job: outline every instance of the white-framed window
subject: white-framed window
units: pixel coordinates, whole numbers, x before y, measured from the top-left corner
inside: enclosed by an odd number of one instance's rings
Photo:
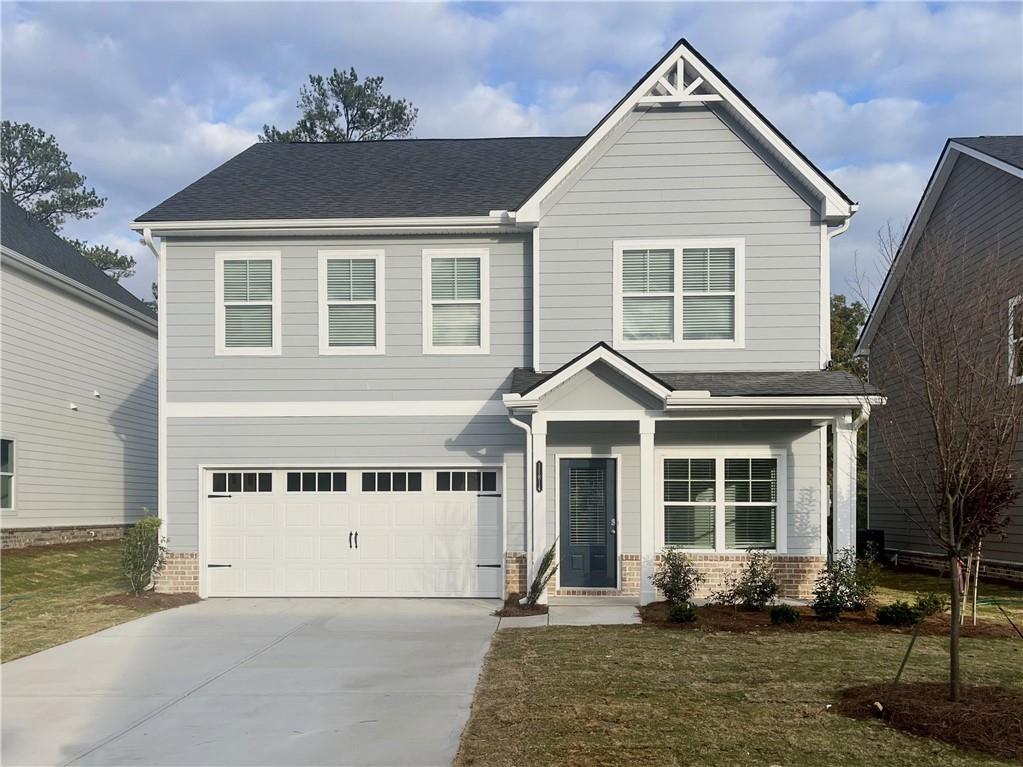
[[[613,329],[616,348],[627,349],[741,348],[745,343],[744,300],[744,260],[745,248],[743,239],[702,239],[694,240],[616,240],[613,245]]]
[[[1023,294],[1010,300],[1009,305],[1009,330],[1008,337],[1009,359],[1009,380],[1012,385],[1023,385]]]
[[[15,441],[10,439],[0,439],[0,511],[11,513],[15,508]]]
[[[319,252],[319,347],[321,355],[342,354],[383,354],[385,349],[385,315],[384,254],[382,250],[324,250]]]
[[[485,249],[454,249],[423,250],[423,318],[424,354],[489,354],[490,311],[489,288],[489,251]]]
[[[216,355],[277,355],[281,354],[280,251],[230,251],[215,253],[216,269],[215,285],[216,307]]]
[[[659,496],[658,537],[662,547],[675,547],[705,552],[736,552],[753,548],[784,553],[786,546],[785,457],[783,452],[760,449],[692,449],[667,451],[659,456]]]

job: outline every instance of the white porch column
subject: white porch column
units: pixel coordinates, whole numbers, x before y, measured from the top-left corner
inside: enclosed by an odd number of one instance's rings
[[[856,521],[856,473],[857,465],[856,432],[854,428],[851,411],[834,418],[833,463],[832,545],[834,551],[853,547],[855,543]]]
[[[548,481],[554,476],[547,464],[546,440],[547,434],[547,422],[545,417],[534,414],[532,420],[532,449],[533,465],[527,468],[532,494],[532,535],[531,558],[527,571],[527,590],[537,570],[538,566],[548,547],[547,536],[547,513],[546,496]],[[547,594],[546,589],[538,601],[543,604],[547,603]],[[542,474],[538,485],[537,465],[542,466]]]
[[[640,523],[641,527],[640,544],[641,563],[640,604],[647,604],[656,600],[656,594],[650,579],[654,573],[656,553],[655,516],[656,478],[654,449],[656,421],[651,418],[644,418],[639,421],[640,447]]]

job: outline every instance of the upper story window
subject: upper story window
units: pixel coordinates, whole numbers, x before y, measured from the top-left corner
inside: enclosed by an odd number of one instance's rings
[[[744,346],[744,240],[699,240],[615,241],[614,246],[614,344],[621,349],[669,348],[736,348]]]
[[[379,354],[384,352],[384,265],[383,252],[379,250],[332,250],[320,252],[319,275],[319,345],[321,354]]]
[[[221,252],[216,254],[216,352],[220,355],[280,355],[280,253],[276,251],[254,252]]]
[[[449,354],[489,354],[489,252],[485,249],[424,250],[424,320],[423,324],[424,342],[424,353]]]
[[[0,439],[0,511],[12,511],[14,507],[15,445],[14,441],[9,439]]]
[[[1009,305],[1009,370],[1010,384],[1023,385],[1023,294],[1010,300]]]

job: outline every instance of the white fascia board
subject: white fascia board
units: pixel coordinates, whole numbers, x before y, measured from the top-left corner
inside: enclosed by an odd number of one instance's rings
[[[135,221],[130,224],[131,229],[138,232],[148,229],[155,234],[227,234],[232,233],[289,234],[336,233],[377,233],[384,232],[405,233],[429,231],[458,232],[490,232],[513,231],[517,229],[514,216],[504,211],[494,211],[495,215],[483,216],[309,219],[267,219],[143,222]]]
[[[1023,179],[1023,169],[1000,160],[980,151],[968,146],[952,141],[949,146],[960,153],[978,160],[1009,174]]]
[[[592,350],[569,366],[556,373],[528,392],[528,399],[538,401],[555,388],[561,385],[586,368],[599,361],[606,363],[627,378],[663,401],[672,391],[656,380],[645,374],[605,348],[600,347]]]
[[[134,310],[118,301],[76,281],[57,271],[50,268],[3,245],[0,251],[13,265],[41,278],[46,282],[110,311],[119,317],[155,333],[158,327],[157,320]]]
[[[684,408],[704,409],[713,408],[729,409],[734,408],[765,407],[779,406],[784,407],[826,406],[843,407],[860,407],[864,405],[884,405],[884,398],[878,395],[856,396],[838,395],[840,396],[739,396],[700,398],[684,396],[668,396],[666,403],[667,409]]]
[[[736,92],[712,72],[681,40],[663,60],[662,65],[653,71],[633,89],[572,154],[514,213],[517,221],[522,224],[539,222],[541,204],[553,190],[565,180],[594,148],[629,114],[638,106],[643,106],[645,95],[667,74],[676,67],[679,58],[683,59],[711,89],[721,96],[722,102],[751,127],[756,134],[818,192],[823,200],[822,215],[830,220],[850,218],[856,211],[859,205],[848,203],[827,179],[798,154],[779,134],[743,102]]]
[[[264,401],[184,402],[166,402],[167,418],[223,418],[338,417],[425,417],[506,416],[505,406],[495,400],[379,400],[373,401],[348,400],[344,401],[291,401],[269,402]]]

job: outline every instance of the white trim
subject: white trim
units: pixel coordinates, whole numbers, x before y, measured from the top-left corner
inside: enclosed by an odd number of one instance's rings
[[[1014,333],[1014,323],[1016,311],[1023,312],[1023,293],[1011,299],[1008,306],[1008,376],[1010,385],[1023,385],[1023,374],[1016,376],[1015,372],[1019,363],[1017,355],[1023,355],[1023,338],[1015,338]]]
[[[726,547],[725,510],[726,502],[724,492],[724,462],[726,458],[739,459],[774,458],[777,462],[776,515],[776,548],[761,550],[774,555],[787,555],[787,526],[789,502],[787,480],[787,451],[767,445],[749,445],[738,444],[731,446],[665,446],[655,449],[657,492],[656,496],[655,539],[659,550],[666,548],[664,524],[664,461],[671,458],[688,459],[712,458],[716,459],[715,480],[715,548],[690,549],[685,547],[682,551],[694,554],[744,554],[746,549],[730,549]],[[750,505],[772,505],[767,503],[759,504],[750,501]]]
[[[501,402],[494,400],[367,400],[311,401],[265,401],[171,402],[166,404],[166,413],[168,418],[270,418],[293,417],[392,417],[507,416],[507,411]]]
[[[821,370],[826,369],[831,357],[831,337],[830,305],[831,301],[830,288],[830,238],[827,225],[822,222],[820,228],[820,309],[819,321],[820,325],[819,358]]]
[[[1000,170],[1023,179],[1023,169],[1007,163],[981,151],[952,140],[951,145],[956,151],[986,163]]]
[[[324,249],[318,251],[318,302],[319,354],[323,356],[340,355],[353,356],[385,354],[386,331],[385,292],[385,261],[383,249]],[[375,271],[375,298],[370,301],[365,300],[334,302],[345,305],[373,305],[375,309],[375,332],[376,344],[371,347],[329,346],[329,303],[327,289],[327,261],[335,259],[350,259],[373,260]]]
[[[157,512],[163,523],[163,534],[169,542],[168,519],[168,426],[167,381],[168,341],[167,335],[168,323],[168,289],[167,244],[161,237],[157,267],[158,372],[158,481]],[[149,236],[147,231],[147,241],[151,242]]]
[[[883,405],[886,399],[878,395],[851,395],[781,396],[741,396],[700,398],[683,394],[681,395],[668,395],[666,409],[694,407],[705,408],[735,408],[777,406],[853,406],[858,407],[865,403]]]
[[[215,356],[279,356],[281,352],[281,295],[282,291],[281,272],[281,252],[277,250],[221,250],[215,252],[215,293],[214,297],[215,311]],[[272,291],[270,303],[272,314],[272,347],[225,347],[225,336],[224,263],[229,260],[272,260]]]
[[[622,586],[622,541],[623,535],[621,515],[622,509],[622,453],[561,453],[555,452],[554,457],[555,468],[554,473],[554,503],[555,539],[558,543],[558,588],[577,589],[606,589],[610,588],[620,590]],[[607,459],[615,461],[616,490],[615,497],[615,531],[616,542],[615,585],[610,587],[563,586],[561,582],[561,561],[560,557],[561,541],[560,519],[561,515],[560,476],[560,464],[562,460],[585,460],[587,459]]]
[[[826,557],[828,553],[828,519],[831,501],[828,484],[828,470],[827,449],[828,421],[823,421],[817,426],[820,445],[820,518],[819,522],[820,528],[819,555]]]
[[[7,508],[0,507],[0,514],[4,517],[13,517],[18,515],[17,508],[17,487],[18,483],[17,476],[18,451],[17,446],[18,439],[14,437],[0,437],[4,441],[9,441],[14,451],[12,463],[12,471],[7,472],[0,471],[0,476],[9,476],[11,480],[10,498],[11,506]]]
[[[498,231],[514,229],[516,224],[514,214],[506,211],[494,211],[494,215],[482,216],[355,218],[255,219],[148,222],[132,221],[129,225],[130,229],[140,232],[147,229],[159,234],[198,232],[210,233],[229,232],[233,233],[259,231],[282,234],[291,233],[301,233],[306,234],[314,232],[337,233],[379,232],[383,230],[412,232],[437,230],[450,231]]]
[[[745,238],[709,238],[691,239],[673,238],[660,239],[613,240],[613,330],[614,348],[621,350],[676,349],[745,349]],[[626,341],[623,337],[623,251],[627,249],[672,249],[674,253],[673,286],[672,292],[674,325],[672,341]],[[689,295],[734,296],[734,337],[730,340],[683,340],[683,304],[686,294],[683,288],[683,266],[682,253],[685,248],[729,248],[734,250],[734,291],[715,293],[689,293]]]
[[[532,232],[532,334],[532,354],[533,368],[536,373],[542,372],[541,367],[541,279],[540,274],[541,270],[540,251],[540,227],[536,226]]]
[[[6,246],[0,246],[0,252],[15,267],[31,273],[50,284],[111,312],[119,317],[152,332],[157,330],[158,320],[150,316],[141,313],[110,297],[78,282],[62,273],[48,267]]]
[[[541,204],[615,128],[624,118],[640,105],[641,99],[648,95],[657,83],[677,67],[677,62],[682,60],[711,91],[719,95],[726,106],[751,127],[767,146],[793,168],[825,201],[824,212],[827,217],[850,217],[857,209],[842,197],[837,188],[798,154],[780,135],[743,102],[741,98],[704,64],[685,41],[681,40],[644,79],[640,81],[559,168],[521,205],[516,213],[518,223],[539,222]],[[672,102],[678,102],[678,96],[672,96]],[[705,93],[699,99],[707,100]]]
[[[490,353],[490,293],[489,248],[472,248],[450,247],[424,249],[422,266],[423,354],[454,355],[485,355]],[[480,308],[480,345],[472,347],[438,347],[433,345],[432,330],[433,307],[432,288],[432,263],[434,258],[478,258],[480,262],[480,297],[478,301]],[[473,300],[457,300],[448,302],[453,304],[473,303]]]

